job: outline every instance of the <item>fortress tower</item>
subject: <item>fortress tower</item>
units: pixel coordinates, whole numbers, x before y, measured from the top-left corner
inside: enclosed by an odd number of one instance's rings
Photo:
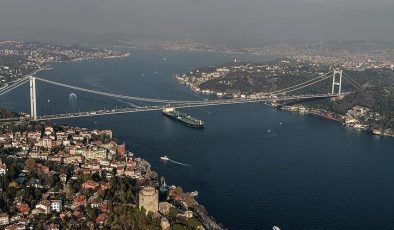
[[[159,196],[158,190],[152,187],[144,187],[139,193],[139,208],[140,210],[143,206],[147,212],[157,213],[158,212]]]

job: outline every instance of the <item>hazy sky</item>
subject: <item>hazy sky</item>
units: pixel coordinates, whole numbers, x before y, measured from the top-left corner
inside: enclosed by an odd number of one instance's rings
[[[31,27],[52,28],[100,33],[116,32],[172,36],[179,38],[207,39],[220,41],[249,39],[260,40],[274,39],[289,40],[347,40],[351,39],[364,40],[394,40],[394,0],[0,0],[0,27]]]

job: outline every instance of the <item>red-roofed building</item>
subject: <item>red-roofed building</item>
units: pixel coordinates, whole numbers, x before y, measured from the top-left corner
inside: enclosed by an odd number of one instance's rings
[[[21,203],[22,204],[18,204],[16,207],[19,212],[25,215],[29,214],[30,210],[29,206],[27,204]]]
[[[72,215],[78,218],[81,218],[83,215],[81,212],[76,210],[76,211],[73,212]]]
[[[100,182],[100,186],[101,190],[107,190],[111,188],[111,183],[109,182],[102,182],[104,181]]]
[[[30,223],[30,220],[26,218],[23,218],[19,220],[18,225],[22,225],[25,226]]]
[[[92,180],[90,180],[86,181],[86,182],[82,184],[82,188],[85,189],[93,189],[93,190],[99,187],[99,183],[96,182]]]
[[[102,225],[103,225],[106,219],[106,214],[104,213],[100,214],[96,219],[96,223]]]
[[[99,207],[100,212],[105,213],[107,212],[108,208],[108,201],[104,201]]]
[[[52,224],[54,223],[51,224],[45,227],[47,228],[44,229],[49,230],[59,230],[60,229],[58,224]]]
[[[126,151],[126,147],[125,144],[121,144],[123,145],[117,145],[116,149],[116,153],[119,155],[123,156]]]
[[[122,166],[118,166],[117,169],[117,175],[119,176],[123,176],[125,171],[124,172],[124,167]]]
[[[76,196],[73,200],[73,206],[78,207],[87,205],[86,204],[86,197],[82,195],[80,195]]]
[[[14,223],[13,225],[9,225],[4,228],[6,230],[17,230],[17,227]]]

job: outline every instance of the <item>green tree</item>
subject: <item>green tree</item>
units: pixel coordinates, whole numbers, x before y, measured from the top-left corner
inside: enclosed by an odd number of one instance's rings
[[[198,221],[198,220],[194,218],[189,218],[191,219],[187,220],[187,226],[193,229],[198,229],[196,228],[202,224]]]
[[[185,230],[185,227],[183,225],[179,224],[175,224],[172,228],[172,230]]]

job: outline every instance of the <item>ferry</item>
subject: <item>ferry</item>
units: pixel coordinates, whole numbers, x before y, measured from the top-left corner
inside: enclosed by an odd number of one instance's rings
[[[160,159],[167,161],[170,159],[165,155],[166,156],[161,156]]]

